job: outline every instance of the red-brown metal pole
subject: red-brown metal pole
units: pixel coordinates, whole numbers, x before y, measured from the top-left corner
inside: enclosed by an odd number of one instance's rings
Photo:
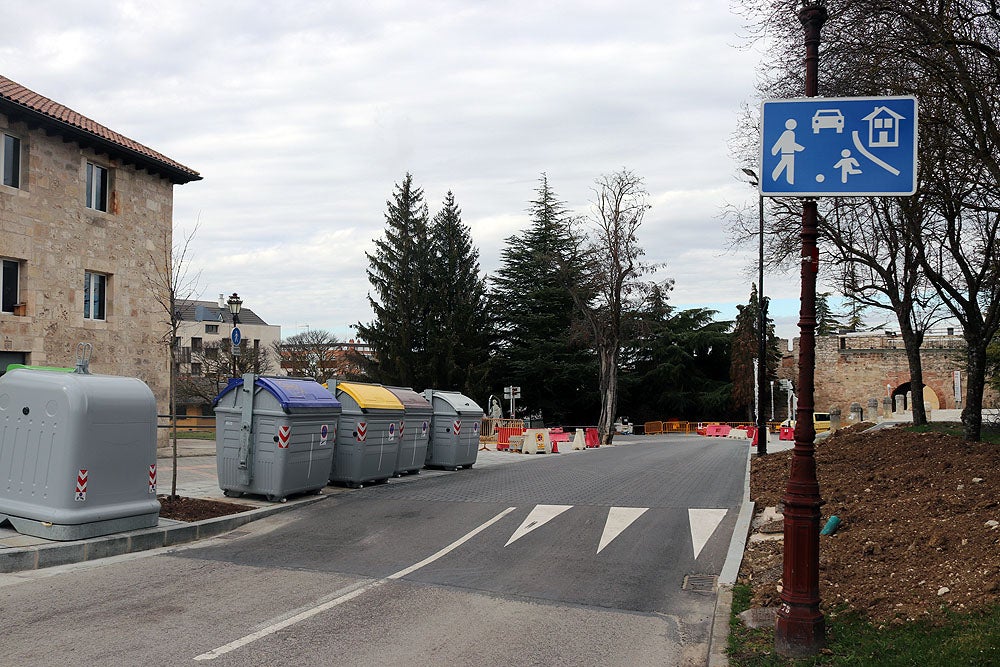
[[[800,333],[798,389],[799,393],[796,415],[795,440],[789,477],[784,498],[784,548],[782,602],[777,615],[775,649],[779,654],[789,657],[802,657],[814,655],[825,645],[825,622],[820,608],[819,585],[819,531],[821,498],[817,479],[814,452],[815,432],[813,422],[816,312],[815,299],[818,264],[817,232],[817,205],[815,200],[805,200],[803,204],[802,231]],[[818,53],[821,28],[828,15],[823,4],[808,3],[799,11],[799,18],[805,30],[806,62],[806,96],[813,97],[818,94]]]

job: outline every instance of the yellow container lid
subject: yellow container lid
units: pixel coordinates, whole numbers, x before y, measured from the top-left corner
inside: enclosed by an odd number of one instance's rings
[[[403,404],[389,391],[380,385],[345,382],[338,382],[337,389],[346,393],[352,397],[362,409],[376,409],[403,410]]]

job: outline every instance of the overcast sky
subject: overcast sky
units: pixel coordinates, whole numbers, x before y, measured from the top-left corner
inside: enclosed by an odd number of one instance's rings
[[[487,273],[497,270],[504,240],[529,225],[526,210],[543,171],[560,199],[580,215],[589,212],[595,178],[626,166],[644,178],[653,206],[639,232],[649,261],[664,264],[657,277],[675,280],[672,302],[679,307],[711,306],[728,320],[747,299],[755,271],[756,245],[733,251],[720,213],[726,205],[756,206],[756,194],[740,178],[728,146],[743,103],[751,102],[759,54],[744,47],[740,20],[724,1],[480,2],[451,0],[338,2],[177,0],[88,3],[55,0],[4,4],[5,33],[0,52],[2,74],[200,172],[204,180],[174,187],[175,242],[200,224],[191,247],[201,299],[238,292],[249,307],[288,336],[311,326],[351,338],[351,323],[370,320],[365,252],[383,232],[386,201],[407,171],[424,190],[432,216],[450,188],[454,193]],[[764,281],[781,336],[797,335],[798,277],[769,274]]]

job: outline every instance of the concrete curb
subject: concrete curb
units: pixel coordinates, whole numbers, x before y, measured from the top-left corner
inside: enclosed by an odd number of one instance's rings
[[[276,514],[325,500],[329,495],[310,497],[231,515],[190,523],[162,526],[64,543],[13,548],[0,550],[0,573],[13,573],[93,560],[190,542],[220,535],[246,524]]]
[[[719,576],[719,589],[710,633],[708,663],[709,667],[727,667],[729,663],[726,653],[728,642],[729,624],[732,608],[732,588],[736,581],[743,557],[750,528],[755,504],[750,499],[750,468],[753,448],[748,446],[746,459],[744,492],[739,514],[736,522],[725,562]]]

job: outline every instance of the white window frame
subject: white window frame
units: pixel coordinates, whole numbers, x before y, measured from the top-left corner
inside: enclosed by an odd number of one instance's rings
[[[0,164],[0,184],[10,188],[20,189],[23,182],[23,142],[20,136],[6,132],[0,132]],[[8,183],[3,180],[6,174],[7,166],[7,162],[10,158],[7,149],[7,139],[8,137],[16,141],[17,159],[16,184],[12,184]]]
[[[105,212],[108,212],[109,204],[111,197],[111,169],[87,160],[86,166],[85,183],[86,190],[85,205],[89,209]],[[105,175],[103,179],[99,178],[101,172]],[[101,189],[102,179],[105,187]]]
[[[14,312],[13,307],[20,302],[20,285],[21,261],[12,258],[0,257],[0,312],[9,314]],[[14,267],[15,272],[14,299],[12,303],[6,304],[3,302],[2,295],[6,291],[4,282],[8,267],[11,263]],[[9,309],[3,306],[10,305]]]
[[[85,320],[98,321],[106,321],[108,296],[109,275],[96,272],[86,271],[84,283],[84,310],[83,315]],[[99,285],[100,289],[96,289]]]

